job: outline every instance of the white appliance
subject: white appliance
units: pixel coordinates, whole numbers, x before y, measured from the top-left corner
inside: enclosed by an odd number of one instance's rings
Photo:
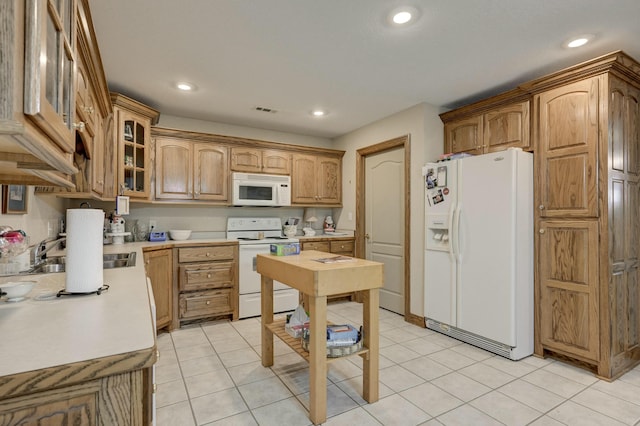
[[[514,148],[504,151],[425,165],[422,170],[425,181],[425,287],[424,292],[426,327],[514,360],[533,354],[533,154]]]
[[[280,218],[269,217],[271,218],[228,218],[226,239],[239,241],[239,318],[261,316],[261,275],[256,272],[256,255],[262,253],[266,254],[270,253],[270,245],[274,243],[285,243],[300,242],[297,238],[282,237],[282,222]],[[273,300],[275,313],[295,310],[299,303],[299,295],[298,291],[278,281],[274,281],[274,293]]]
[[[243,173],[232,173],[232,204],[238,206],[289,206],[291,203],[291,187],[290,176]]]

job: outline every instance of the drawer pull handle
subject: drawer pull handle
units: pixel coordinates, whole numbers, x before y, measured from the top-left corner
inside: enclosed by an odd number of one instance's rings
[[[209,274],[211,273],[207,274],[207,278],[211,278],[211,274]]]
[[[209,305],[210,303],[210,301],[206,301],[206,305]]]
[[[206,254],[206,257],[210,257],[210,253],[208,251]]]

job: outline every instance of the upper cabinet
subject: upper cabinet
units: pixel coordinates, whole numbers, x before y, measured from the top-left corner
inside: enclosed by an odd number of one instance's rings
[[[601,107],[600,96],[601,78],[595,77],[546,91],[534,97],[537,108],[537,134],[536,161],[538,173],[539,202],[538,206],[540,217],[596,217],[598,213],[598,173],[597,169],[599,130],[598,116]]]
[[[291,172],[291,153],[289,152],[270,149],[260,149],[248,147],[231,147],[231,170],[238,172],[260,173],[289,175]]]
[[[115,143],[117,155],[115,159],[118,172],[116,189],[118,193],[138,199],[150,199],[151,190],[151,125],[156,123],[159,116],[159,112],[121,94],[112,93],[111,97],[114,107]]]
[[[292,174],[292,204],[340,205],[342,201],[341,193],[342,185],[342,161],[341,157],[317,155],[301,154],[294,153],[292,159],[293,163]]]
[[[74,95],[76,56],[76,1],[27,0],[23,1],[2,1],[0,8],[0,43],[2,51],[0,64],[0,160],[4,162],[0,177],[0,183],[36,185],[42,184],[74,187],[70,177],[78,171],[72,162],[75,148],[74,123]]]
[[[152,198],[159,201],[182,200],[205,201],[214,204],[230,205],[229,180],[232,172],[291,175],[293,205],[317,205],[333,207],[341,205],[342,173],[342,158],[345,151],[272,142],[228,136],[154,127],[151,129],[155,145],[153,185],[155,190]]]
[[[462,114],[458,110],[440,115],[444,121],[445,153],[466,153],[474,155],[503,150],[509,147],[519,147],[525,149],[530,149],[530,101],[526,101],[490,108],[480,113],[474,114],[470,111],[472,115]]]
[[[64,152],[73,153],[75,149],[75,141],[73,135],[75,112],[74,76],[76,64],[76,8],[74,0],[28,0],[24,3],[26,8],[25,35],[25,88],[24,113],[32,119],[42,131],[56,143]]]
[[[80,192],[84,195],[101,196],[105,185],[103,156],[105,131],[103,121],[110,117],[112,108],[87,0],[27,0],[2,2],[0,9],[0,42],[2,46],[2,58],[0,66],[0,161],[4,161],[0,182],[41,186],[48,192],[65,191],[70,194]]]
[[[174,138],[157,137],[155,143],[155,199],[164,200],[198,200],[220,202],[228,202],[228,147],[209,143],[202,143]]]

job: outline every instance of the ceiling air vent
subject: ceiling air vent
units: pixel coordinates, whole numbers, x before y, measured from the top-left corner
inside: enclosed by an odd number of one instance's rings
[[[257,106],[259,107],[255,107],[256,112],[257,111],[269,113],[274,113],[274,115],[277,111],[276,110],[271,108],[263,107]]]

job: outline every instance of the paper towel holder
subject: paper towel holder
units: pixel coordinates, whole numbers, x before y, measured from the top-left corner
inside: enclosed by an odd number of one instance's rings
[[[69,292],[65,290],[60,290],[56,295],[56,297],[67,296],[78,296],[95,294],[99,295],[103,292],[108,290],[109,289],[109,285],[105,284],[104,285],[97,289],[98,290],[87,292]]]

